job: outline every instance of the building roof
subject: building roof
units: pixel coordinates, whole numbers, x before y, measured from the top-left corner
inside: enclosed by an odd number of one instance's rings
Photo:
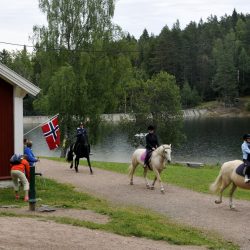
[[[34,96],[35,96],[39,93],[41,89],[29,81],[12,70],[6,66],[4,64],[0,63],[0,78],[4,79],[7,82],[13,85],[17,85],[28,93]]]

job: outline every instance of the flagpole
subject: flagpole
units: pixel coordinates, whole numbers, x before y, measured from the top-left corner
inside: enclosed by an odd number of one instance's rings
[[[41,123],[27,132],[24,134],[24,136],[28,134],[33,131],[39,127],[40,127],[44,124],[48,122],[54,118],[55,117],[59,115],[59,113],[57,114],[45,121],[46,122]]]

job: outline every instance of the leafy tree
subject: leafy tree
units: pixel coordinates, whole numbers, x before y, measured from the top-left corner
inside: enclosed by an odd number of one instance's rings
[[[110,104],[111,98],[106,97],[111,95],[108,92],[112,89],[113,79],[112,67],[110,67],[110,59],[104,54],[97,53],[94,51],[102,51],[106,42],[112,38],[112,25],[111,21],[114,11],[114,0],[89,0],[85,1],[77,0],[64,0],[60,1],[54,0],[39,0],[39,8],[47,15],[48,27],[44,27],[35,26],[33,39],[36,43],[35,75],[39,85],[43,90],[39,98],[36,102],[36,108],[42,109],[51,113],[60,112],[60,119],[66,123],[65,134],[70,133],[71,126],[69,121],[74,120],[75,122],[89,118],[92,123],[96,123],[100,113],[104,111],[106,106]],[[64,102],[69,99],[71,103],[67,102],[59,107],[58,103]]]
[[[136,119],[136,123],[145,124],[153,123],[157,126],[162,139],[166,142],[178,143],[178,142],[182,136],[181,132],[182,124],[181,99],[180,95],[179,88],[176,84],[175,77],[165,72],[161,72],[150,79],[145,82],[140,82],[140,86],[138,85],[139,90],[140,88],[140,94],[137,96],[135,109]],[[168,129],[162,130],[163,127]]]
[[[64,47],[69,50],[81,48],[94,41],[98,41],[111,27],[111,18],[114,13],[114,0],[88,0],[84,1],[80,0],[60,0],[62,1],[54,0],[39,0],[39,7],[47,16],[48,24],[48,28],[39,28],[37,27],[41,34],[41,39],[46,38],[51,42],[54,48],[59,48]]]

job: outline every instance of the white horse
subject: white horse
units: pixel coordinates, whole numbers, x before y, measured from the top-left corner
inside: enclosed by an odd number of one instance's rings
[[[237,187],[239,187],[245,189],[250,189],[250,185],[249,183],[245,183],[244,178],[243,176],[237,174],[236,171],[237,167],[244,163],[240,160],[232,160],[234,161],[229,161],[224,163],[221,168],[220,172],[215,181],[215,182],[210,185],[210,190],[215,193],[219,191],[219,199],[215,200],[215,203],[218,204],[222,203],[222,194],[225,189],[232,183],[232,186],[229,195],[229,205],[231,209],[234,209],[235,207],[233,203],[233,194]]]
[[[162,145],[153,151],[152,154],[150,162],[150,166],[154,172],[155,174],[155,178],[151,186],[150,185],[147,179],[147,175],[148,167],[144,167],[144,176],[146,184],[147,189],[154,189],[154,185],[157,179],[159,181],[161,188],[161,192],[164,193],[164,187],[163,187],[161,179],[160,174],[165,167],[166,162],[171,162],[171,143],[170,145],[164,144],[166,145]],[[138,165],[139,164],[143,166],[144,165],[143,154],[145,154],[145,149],[139,149],[135,150],[132,156],[132,162],[129,168],[130,185],[133,185],[133,177],[135,170]]]

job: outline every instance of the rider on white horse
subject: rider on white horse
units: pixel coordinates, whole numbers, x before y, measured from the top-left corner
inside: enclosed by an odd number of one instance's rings
[[[158,147],[159,147],[159,144],[157,136],[155,133],[155,128],[151,125],[149,126],[148,127],[148,134],[146,136],[146,156],[144,162],[144,167],[149,167],[150,169],[150,165],[149,161],[153,151]]]
[[[250,145],[250,134],[245,134],[243,137],[244,142],[242,143],[241,147],[243,155],[243,160],[245,167],[245,183],[246,183],[250,182],[250,172],[249,174],[250,170],[250,147],[249,149]]]

